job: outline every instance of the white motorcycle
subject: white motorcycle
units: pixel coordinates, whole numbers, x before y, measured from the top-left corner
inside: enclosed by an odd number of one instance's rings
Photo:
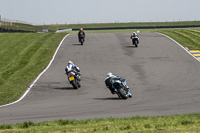
[[[131,37],[132,41],[132,44],[136,46],[134,47],[138,47],[139,41],[139,37],[137,36],[132,37],[134,36]]]

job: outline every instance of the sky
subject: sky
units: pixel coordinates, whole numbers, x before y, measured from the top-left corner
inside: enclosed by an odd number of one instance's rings
[[[138,0],[0,0],[0,13],[1,17],[7,19],[24,21],[35,25],[52,24],[68,24],[91,23],[104,23],[127,22],[158,22],[181,21],[189,21],[200,20],[200,6],[200,0]]]

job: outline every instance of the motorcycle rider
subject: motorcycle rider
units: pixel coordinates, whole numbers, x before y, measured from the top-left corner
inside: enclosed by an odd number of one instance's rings
[[[76,78],[80,80],[80,71],[79,67],[74,64],[73,63],[72,61],[68,61],[65,69],[65,72],[68,76],[69,72],[73,71],[75,74],[75,76],[78,77]]]
[[[127,84],[126,85],[126,80],[120,77],[113,75],[110,71],[107,75],[107,77],[105,79],[105,84],[107,88],[109,88],[112,94],[115,94],[115,90],[112,86],[113,80],[119,80],[124,83],[125,83],[126,86],[125,86],[128,90],[127,96],[128,95],[131,99],[132,95],[130,92],[130,90]]]
[[[78,33],[78,38],[80,43],[81,39],[80,41],[81,38],[81,35],[83,35],[83,41],[85,41],[85,31],[84,33],[83,28],[80,28],[80,29]]]
[[[137,39],[138,45],[139,43],[139,38],[136,32],[133,32],[130,37],[130,39],[138,38]]]

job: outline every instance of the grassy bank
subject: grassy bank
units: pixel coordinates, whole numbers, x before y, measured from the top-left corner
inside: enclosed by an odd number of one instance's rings
[[[168,133],[176,132],[181,133],[187,133],[185,132],[192,133],[196,133],[200,132],[200,114],[191,114],[189,115],[181,115],[169,116],[147,117],[137,117],[139,116],[128,118],[114,118],[100,119],[82,120],[76,121],[78,120],[59,120],[51,122],[44,122],[40,123],[26,122],[20,124],[12,125],[1,125],[0,128],[0,132],[19,132],[24,133],[28,132],[35,133],[40,132],[44,133],[51,132],[61,133],[68,132],[66,133],[72,132],[77,133],[81,132],[82,133],[88,133],[92,132],[99,133],[133,133],[138,132],[136,133],[141,133],[145,132],[146,133],[150,132],[157,133],[163,132]]]
[[[200,50],[200,28],[192,28],[188,29],[178,29],[168,30],[164,30],[158,31],[169,36],[174,39],[178,42],[185,47],[189,47],[187,48],[192,49]]]
[[[29,24],[17,23],[3,22],[2,23],[1,27],[3,28],[17,30],[33,31],[40,32],[42,31],[42,26],[36,26]]]
[[[175,26],[192,25],[200,25],[200,21],[185,21],[181,22],[181,21],[179,22],[144,22],[122,23],[100,23],[84,24],[72,24],[50,25],[43,25],[44,28],[48,28],[51,31],[55,31],[59,29],[63,29],[80,28],[98,28],[115,27],[136,27],[153,26]]]
[[[47,65],[52,57],[53,54],[59,43],[65,35],[66,34],[60,34],[50,33],[46,34],[28,33],[0,33],[0,105],[12,102],[16,100],[21,96],[31,83]]]
[[[179,21],[177,22],[140,22],[122,23],[100,23],[82,24],[65,24],[47,25],[33,25],[29,24],[15,23],[10,24],[9,22],[2,22],[2,27],[5,28],[19,30],[24,30],[40,32],[43,30],[41,29],[48,29],[50,33],[51,32],[54,32],[58,30],[58,29],[62,29],[83,28],[98,28],[115,27],[137,27],[154,26],[185,26],[200,25],[200,21]]]

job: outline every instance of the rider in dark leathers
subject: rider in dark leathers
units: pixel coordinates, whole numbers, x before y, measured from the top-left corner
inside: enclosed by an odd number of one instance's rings
[[[83,28],[80,28],[79,32],[78,33],[78,38],[80,43],[81,35],[83,35],[83,41],[85,41],[85,31],[84,33]]]
[[[115,94],[115,90],[112,86],[113,80],[118,79],[116,80],[120,80],[120,81],[125,83],[126,85],[126,87],[128,90],[128,96],[131,97],[132,97],[132,93],[131,95],[130,90],[127,84],[126,83],[126,80],[120,77],[113,75],[110,71],[107,75],[107,77],[105,79],[105,84],[107,88],[109,88],[112,94]]]

